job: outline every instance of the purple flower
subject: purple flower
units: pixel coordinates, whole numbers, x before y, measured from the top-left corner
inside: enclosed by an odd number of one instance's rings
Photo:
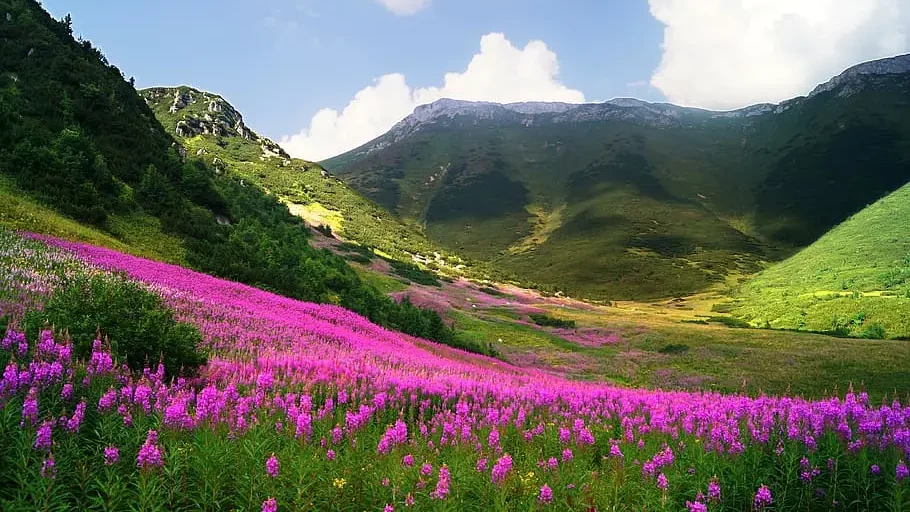
[[[52,439],[52,421],[46,419],[38,429],[36,435],[36,439],[34,445],[34,450],[46,450],[51,447]]]
[[[766,507],[771,505],[773,501],[772,495],[770,490],[766,485],[761,485],[755,494],[753,503],[755,511],[761,510]]]
[[[718,480],[716,476],[711,479],[708,485],[708,501],[714,503],[721,502],[721,488]]]
[[[277,458],[273,452],[267,460],[265,465],[266,469],[266,473],[273,478],[277,477],[279,472],[279,462]]]
[[[896,480],[899,482],[909,477],[910,477],[910,470],[902,459],[897,465],[896,470]]]
[[[571,449],[567,448],[563,450],[562,455],[562,462],[566,463],[572,460],[573,460],[573,453]]]
[[[53,454],[49,453],[46,459],[44,459],[42,463],[42,467],[40,473],[42,477],[50,479],[54,479],[56,475],[56,469],[55,460]]]
[[[137,466],[141,469],[151,468],[163,466],[163,459],[160,449],[157,445],[157,432],[149,429],[146,441],[140,449],[137,455]]]
[[[414,458],[410,453],[406,455],[405,455],[402,460],[402,465],[408,467],[412,467],[414,464]]]
[[[492,470],[492,483],[500,483],[506,478],[512,467],[512,459],[507,453],[497,460],[497,461]]]
[[[450,481],[450,474],[447,466],[443,465],[439,471],[439,479],[435,490],[431,493],[431,497],[435,499],[445,500],[450,491],[449,487]]]
[[[688,512],[707,512],[707,505],[697,500],[693,502],[686,501],[686,505],[688,509]]]
[[[880,473],[880,468],[878,465],[874,464],[872,466],[871,464],[870,470],[873,475],[879,475]]]
[[[390,504],[386,504],[383,510],[383,512],[394,512],[394,506]]]
[[[332,461],[334,461],[336,457],[336,453],[333,449],[329,449],[328,451],[327,449],[326,456],[327,460]]]
[[[275,498],[269,498],[262,503],[262,512],[277,512],[278,507],[277,502]]]
[[[73,415],[67,422],[66,426],[66,430],[71,433],[76,433],[79,429],[84,418],[85,410],[86,406],[86,402],[83,400],[77,405]]]
[[[668,480],[664,473],[660,473],[657,477],[657,488],[663,491],[669,490],[668,489]]]
[[[420,469],[420,473],[425,476],[428,476],[432,474],[432,465],[429,463],[424,463]]]
[[[538,497],[538,501],[543,504],[550,504],[553,499],[553,493],[551,488],[545,483],[540,489]]]
[[[487,459],[485,458],[479,458],[476,465],[476,469],[478,472],[482,472],[486,471],[487,467]]]
[[[119,449],[115,446],[111,445],[104,448],[104,453],[105,465],[110,466],[116,463],[119,459]]]
[[[31,388],[28,393],[28,394],[23,403],[22,411],[21,415],[22,419],[22,425],[24,426],[26,422],[33,425],[37,423],[38,417],[38,411],[37,388]]]

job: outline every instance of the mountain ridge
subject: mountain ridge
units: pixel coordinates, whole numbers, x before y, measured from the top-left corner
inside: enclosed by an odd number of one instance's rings
[[[661,126],[668,126],[674,120],[682,123],[682,117],[688,115],[706,119],[751,117],[769,113],[778,114],[786,111],[801,100],[807,99],[871,76],[910,73],[910,53],[861,63],[850,67],[827,81],[818,85],[804,96],[799,96],[776,103],[759,103],[729,110],[715,110],[677,105],[669,102],[653,102],[627,97],[620,97],[600,102],[570,103],[538,101],[509,102],[505,103],[444,98],[415,107],[414,111],[396,124],[385,133],[345,153],[366,154],[383,147],[388,141],[379,141],[390,135],[396,141],[419,129],[421,125],[433,122],[444,117],[451,118],[462,115],[472,115],[482,119],[490,119],[497,114],[512,113],[528,117],[518,120],[527,125],[536,122],[573,122],[599,120],[615,117],[627,119],[638,119]],[[339,155],[320,161],[331,168]],[[536,119],[549,114],[550,118]],[[635,109],[626,111],[616,109]]]

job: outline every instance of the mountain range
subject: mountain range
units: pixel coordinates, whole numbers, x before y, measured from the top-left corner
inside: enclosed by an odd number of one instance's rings
[[[720,112],[621,98],[598,104],[530,103],[496,104],[445,99],[420,107],[378,139],[321,163],[355,189],[424,231],[431,240],[466,256],[492,262],[526,282],[554,286],[575,295],[606,299],[643,299],[700,292],[731,274],[748,274],[813,242],[833,226],[910,180],[910,55],[856,65],[800,98]]]

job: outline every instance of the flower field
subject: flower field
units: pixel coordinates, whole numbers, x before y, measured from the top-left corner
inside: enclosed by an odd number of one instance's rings
[[[5,510],[599,510],[692,510],[910,510],[910,408],[896,399],[876,405],[860,391],[813,402],[796,397],[742,396],[623,388],[568,380],[386,330],[343,308],[301,302],[173,266],[90,246],[51,239],[23,238],[0,231],[0,315],[11,318],[0,351],[0,509]],[[159,294],[180,319],[200,329],[209,362],[193,378],[165,379],[165,369],[153,363],[144,372],[132,372],[113,356],[102,336],[87,360],[74,360],[63,326],[52,326],[31,339],[16,326],[23,313],[38,307],[68,275],[118,272]]]

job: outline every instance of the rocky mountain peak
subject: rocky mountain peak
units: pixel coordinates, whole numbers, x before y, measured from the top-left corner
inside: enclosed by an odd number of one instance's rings
[[[910,73],[910,53],[898,56],[865,62],[851,67],[824,83],[818,86],[810,92],[809,97],[843,87],[839,94],[843,96],[847,96],[855,92],[857,88],[862,86],[862,80],[870,76],[877,76]]]
[[[218,137],[238,137],[259,144],[263,158],[277,157],[287,161],[291,157],[275,142],[265,137],[261,137],[245,125],[242,114],[221,96],[185,86],[178,87],[160,87],[145,89],[139,92],[153,110],[160,111],[166,107],[167,112],[176,119],[172,130],[179,137],[193,137],[199,135],[210,135]]]

